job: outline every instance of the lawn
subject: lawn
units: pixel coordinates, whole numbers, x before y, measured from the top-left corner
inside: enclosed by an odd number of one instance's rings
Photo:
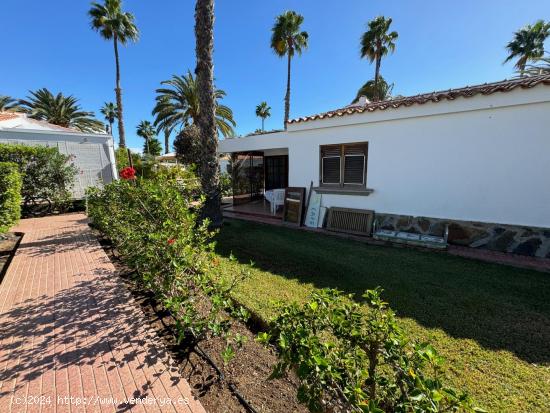
[[[291,229],[233,220],[226,223],[217,238],[217,253],[224,258],[233,253],[239,264],[249,266],[252,259],[251,278],[237,288],[236,298],[266,320],[274,314],[276,301],[303,301],[314,288],[332,287],[360,296],[364,290],[380,286],[385,290],[383,296],[397,313],[404,328],[413,338],[429,340],[446,359],[449,381],[455,387],[467,390],[483,408],[489,411],[547,411],[550,404],[550,274],[479,262],[436,252],[375,246],[340,238]]]

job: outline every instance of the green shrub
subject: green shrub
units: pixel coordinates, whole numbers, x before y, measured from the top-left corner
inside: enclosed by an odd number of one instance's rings
[[[21,196],[22,180],[16,163],[0,162],[0,234],[7,232],[10,228],[18,222],[21,212]]]
[[[233,192],[233,189],[232,178],[230,174],[226,172],[222,172],[220,175],[220,189],[223,197],[231,196]]]
[[[63,209],[71,199],[71,189],[78,170],[71,162],[71,157],[59,153],[58,149],[44,146],[31,146],[15,144],[0,144],[0,162],[12,162],[17,164],[22,177],[22,196],[25,207],[31,207],[35,205],[45,204],[49,205],[49,209]]]
[[[312,294],[310,301],[302,306],[295,304],[284,304],[280,306],[280,314],[272,320],[270,333],[261,333],[257,339],[262,343],[275,342],[279,350],[279,360],[272,375],[280,376],[290,369],[296,370],[300,383],[298,395],[300,401],[306,403],[311,411],[329,410],[359,412],[411,412],[484,411],[475,407],[468,395],[444,385],[443,360],[432,346],[426,343],[414,343],[409,341],[397,324],[395,314],[380,297],[381,289],[367,290],[363,297],[368,305],[368,311],[350,295],[344,295],[337,290],[325,289]]]
[[[222,269],[219,261],[213,252],[212,233],[208,229],[209,221],[200,223],[198,213],[204,198],[200,193],[198,180],[192,172],[178,168],[166,168],[161,170],[149,179],[122,180],[111,183],[103,188],[89,191],[88,200],[88,214],[94,225],[110,238],[126,264],[137,272],[139,284],[145,289],[154,293],[156,297],[175,317],[179,342],[186,339],[192,344],[206,339],[211,336],[225,337],[228,344],[223,357],[229,359],[234,353],[234,347],[238,345],[239,339],[228,334],[232,319],[227,314],[246,316],[246,311],[234,305],[230,297],[233,287],[246,273],[230,274]]]

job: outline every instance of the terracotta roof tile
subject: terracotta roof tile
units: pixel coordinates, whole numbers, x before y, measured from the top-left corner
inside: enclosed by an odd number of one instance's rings
[[[479,94],[484,95],[490,95],[497,92],[507,92],[519,88],[525,89],[534,87],[540,84],[546,85],[550,85],[550,75],[543,75],[541,76],[526,77],[472,86],[429,93],[420,94],[412,96],[377,102],[370,102],[366,104],[350,106],[318,114],[292,119],[287,123],[296,123],[308,121],[342,116],[366,112],[373,112],[377,110],[396,109],[400,107],[407,107],[416,104],[424,104],[430,102],[439,102],[447,100],[453,100],[459,97],[463,97],[468,98]]]
[[[0,121],[3,121],[17,118],[19,116],[17,113],[5,112],[0,112]]]

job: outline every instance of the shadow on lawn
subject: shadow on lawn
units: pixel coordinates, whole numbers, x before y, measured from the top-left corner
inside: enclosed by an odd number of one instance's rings
[[[510,351],[529,363],[550,364],[550,274],[479,262],[441,253],[400,248],[371,246],[358,242],[283,228],[231,220],[218,235],[216,249],[219,254],[227,256],[231,253],[244,265],[254,261],[256,268],[290,279],[313,284],[316,288],[332,287],[360,297],[363,291],[380,285],[385,291],[383,296],[400,317],[410,317],[425,327],[441,329],[453,337],[473,339],[486,349]]]

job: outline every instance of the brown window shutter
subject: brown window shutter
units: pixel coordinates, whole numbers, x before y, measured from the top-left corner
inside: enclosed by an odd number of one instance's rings
[[[329,146],[322,146],[321,150],[322,184],[340,184],[341,176],[341,149],[339,145],[331,145]]]
[[[362,144],[360,145],[344,145],[344,184],[359,185],[365,184],[365,178],[367,155],[367,146]]]

